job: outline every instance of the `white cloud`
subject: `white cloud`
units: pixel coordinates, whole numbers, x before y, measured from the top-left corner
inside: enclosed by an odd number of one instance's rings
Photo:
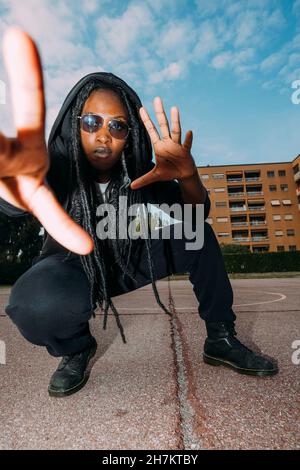
[[[150,75],[148,79],[150,84],[156,84],[167,81],[171,81],[175,79],[182,78],[185,76],[186,72],[186,68],[184,64],[179,62],[173,62],[163,69]]]
[[[96,1],[98,0],[80,0],[81,2],[82,11],[87,14],[91,14],[96,12],[99,6],[99,2]]]
[[[146,5],[140,5],[130,4],[125,12],[120,16],[115,18],[104,15],[96,22],[96,29],[98,38],[96,42],[98,50],[102,58],[108,63],[114,65],[119,62],[137,55],[139,48],[142,43],[142,40],[147,39],[151,40],[155,26],[154,18]]]
[[[212,66],[216,69],[223,69],[227,67],[231,62],[232,56],[233,56],[232,52],[224,52],[220,54],[219,54],[213,58],[212,63],[211,61]]]
[[[284,62],[285,58],[283,53],[281,52],[283,51],[279,51],[272,54],[267,57],[262,61],[260,66],[262,71],[265,72],[267,72],[275,68],[283,62]]]
[[[254,50],[250,48],[240,51],[236,52],[228,51],[223,52],[214,57],[211,63],[212,67],[216,69],[221,69],[230,68],[240,73],[247,70],[248,71],[253,68],[253,65],[242,66],[240,65],[252,59],[254,55]]]
[[[261,83],[286,82],[298,72],[298,52],[300,45],[300,33],[278,50],[271,49],[272,42],[287,23],[276,0],[218,0],[194,0],[195,7],[187,8],[187,0],[161,0],[156,2],[132,0],[122,3],[122,8],[114,1],[83,0],[79,3],[68,0],[27,0],[23,2],[12,0],[8,3],[0,0],[0,6],[5,7],[0,22],[0,34],[9,24],[17,24],[29,32],[37,41],[42,57],[46,77],[47,99],[50,121],[69,90],[77,80],[87,73],[97,70],[109,71],[123,78],[134,88],[138,86],[144,93],[156,91],[156,85],[182,80],[187,76],[192,65],[211,66],[219,71],[230,70],[241,80],[249,79],[259,70],[256,76]],[[294,0],[293,13],[298,11],[300,0]],[[0,69],[0,74],[4,77],[4,71]],[[272,71],[273,77],[268,77]]]
[[[183,54],[187,54],[194,43],[196,38],[196,30],[195,26],[191,20],[170,20],[164,27],[161,32],[158,36],[156,43],[157,55],[164,57],[182,57]]]
[[[296,15],[300,15],[300,0],[295,0],[293,6],[293,13]]]
[[[206,57],[220,48],[222,44],[213,25],[210,21],[205,21],[199,26],[198,33],[198,37],[196,41],[196,44],[193,49],[191,56],[191,60],[196,63],[202,60],[206,59]]]

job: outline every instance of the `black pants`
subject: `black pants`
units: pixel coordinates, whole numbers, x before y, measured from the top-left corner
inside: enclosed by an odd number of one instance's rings
[[[33,344],[44,346],[52,356],[62,356],[81,351],[88,346],[91,338],[88,322],[94,309],[90,302],[89,283],[77,255],[73,255],[68,261],[62,261],[66,254],[55,254],[36,261],[17,281],[12,288],[6,312],[24,337]],[[151,239],[152,255],[156,281],[173,273],[182,273],[187,272],[199,305],[199,316],[206,321],[233,321],[237,318],[232,310],[233,295],[231,285],[226,272],[222,255],[216,238],[210,225],[204,222],[204,243],[201,249],[187,250],[185,244],[188,240],[184,236],[180,239],[176,239],[171,229],[171,239]],[[141,243],[141,250],[136,250],[128,268],[136,274],[137,286],[126,276],[122,280],[122,271],[116,268],[114,277],[109,283],[111,297],[128,292],[151,283],[145,243]]]

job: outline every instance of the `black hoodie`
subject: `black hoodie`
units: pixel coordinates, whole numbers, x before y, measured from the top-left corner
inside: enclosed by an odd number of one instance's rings
[[[67,96],[53,125],[48,141],[48,153],[50,161],[50,166],[46,176],[47,183],[53,191],[60,202],[67,212],[69,212],[72,195],[70,189],[70,166],[68,150],[68,144],[70,137],[70,133],[71,107],[79,92],[86,83],[91,80],[98,80],[102,83],[116,85],[123,89],[126,93],[131,105],[135,107],[138,115],[138,111],[142,104],[136,93],[123,80],[111,73],[105,72],[92,73],[82,78],[72,89]],[[149,203],[158,204],[166,203],[170,205],[174,203],[184,204],[178,182],[174,180],[171,181],[155,182],[142,188],[142,199],[145,204]],[[39,258],[43,258],[52,254],[63,252],[67,252],[66,248],[61,245],[55,240],[45,231],[43,247]],[[146,131],[146,137],[145,148],[140,149],[143,160],[143,170],[141,174],[144,174],[153,168],[151,140]],[[0,211],[10,216],[22,216],[28,213],[18,208],[0,198]],[[210,212],[210,200],[207,193],[204,208],[205,220]]]

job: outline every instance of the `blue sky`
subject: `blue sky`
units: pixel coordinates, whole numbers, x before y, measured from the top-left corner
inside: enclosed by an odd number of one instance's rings
[[[47,134],[69,89],[83,76],[93,71],[109,71],[121,77],[136,91],[156,124],[152,101],[157,94],[162,97],[168,118],[171,106],[176,105],[180,111],[183,136],[188,129],[192,129],[194,134],[192,153],[197,165],[209,165],[280,161],[290,161],[300,153],[299,137],[300,129],[300,106],[292,103],[292,83],[300,78],[300,0],[147,0],[141,1],[95,0],[12,0],[5,2],[0,0],[0,35],[10,25],[17,25],[29,32],[37,42],[41,53],[45,76],[47,107]],[[0,106],[1,130],[10,134],[14,133],[8,97],[7,104]],[[5,72],[1,61],[0,78],[7,84]]]

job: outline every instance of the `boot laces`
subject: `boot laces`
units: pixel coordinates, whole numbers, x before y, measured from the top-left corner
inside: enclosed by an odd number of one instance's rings
[[[228,325],[227,323],[228,330],[229,330],[231,335],[232,335],[235,342],[239,347],[245,351],[249,352],[252,354],[254,354],[253,351],[246,346],[242,343],[236,338],[237,334],[236,330],[235,329],[234,324],[229,323]]]

